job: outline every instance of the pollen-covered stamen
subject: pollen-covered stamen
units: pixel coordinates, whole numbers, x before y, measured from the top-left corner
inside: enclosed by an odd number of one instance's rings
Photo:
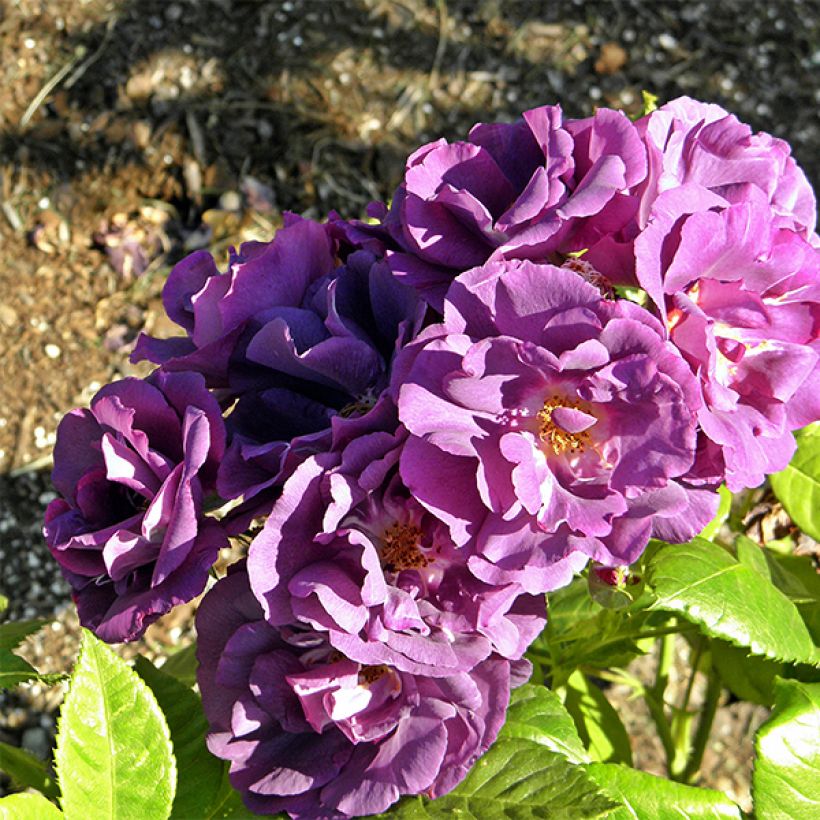
[[[422,551],[420,546],[423,534],[421,529],[411,524],[404,524],[396,522],[383,533],[382,538],[381,560],[384,570],[388,572],[398,572],[408,569],[420,569],[429,565],[430,559]]]
[[[346,405],[339,410],[339,415],[346,418],[363,416],[373,408],[378,400],[378,396],[372,389],[368,389],[367,391],[358,397],[352,402]]]
[[[360,684],[371,685],[388,673],[390,669],[385,665],[374,665],[372,666],[362,666],[358,674],[358,680]]]
[[[592,441],[588,428],[596,422],[595,418],[584,411],[579,401],[566,399],[556,394],[544,401],[543,408],[537,414],[539,439],[557,456],[569,450],[574,453],[583,452]],[[564,411],[576,411],[568,413]]]
[[[591,264],[580,258],[576,257],[569,257],[560,267],[570,270],[577,274],[590,284],[597,288],[602,297],[613,301],[615,297],[615,292],[609,279],[595,269]]]

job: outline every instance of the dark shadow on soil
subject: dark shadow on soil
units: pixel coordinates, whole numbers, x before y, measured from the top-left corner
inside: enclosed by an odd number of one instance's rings
[[[571,115],[581,115],[597,104],[614,104],[637,113],[641,88],[650,88],[663,100],[685,93],[724,104],[752,125],[789,138],[811,179],[818,178],[816,105],[819,10],[817,2],[748,3],[618,2],[390,2],[248,2],[225,0],[174,3],[132,0],[115,5],[109,16],[85,33],[63,39],[50,76],[74,59],[76,63],[25,128],[10,126],[0,132],[0,154],[64,180],[78,174],[130,163],[154,165],[159,150],[183,191],[182,165],[187,156],[215,169],[204,187],[217,190],[248,172],[273,185],[279,208],[323,212],[331,208],[358,213],[370,198],[388,195],[400,175],[404,156],[426,138],[463,135],[473,121],[511,117],[527,107],[558,100]],[[612,59],[601,61],[605,43],[618,44],[624,51]]]

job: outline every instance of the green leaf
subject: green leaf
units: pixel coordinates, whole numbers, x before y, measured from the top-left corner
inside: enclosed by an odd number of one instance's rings
[[[172,676],[182,682],[189,687],[193,687],[196,682],[197,663],[196,654],[196,642],[194,642],[172,654],[166,661],[161,668],[162,672]]]
[[[0,820],[55,820],[64,816],[56,806],[40,794],[21,793],[7,796],[0,800]]]
[[[0,650],[0,689],[12,688],[21,683],[36,679],[38,677],[38,673],[27,661],[15,654],[7,650]]]
[[[177,784],[171,817],[185,818],[209,816],[208,812],[218,801],[224,764],[209,752],[205,743],[205,737],[208,727],[199,696],[178,680],[153,666],[148,660],[141,656],[136,658],[135,669],[152,690],[167,720],[177,766]]]
[[[244,805],[240,793],[232,788],[228,775],[228,767],[225,765],[217,798],[204,816],[202,820],[221,820],[225,818],[242,818],[246,820],[254,818],[258,816],[249,811]],[[275,816],[287,820],[287,815],[281,814]]]
[[[818,656],[812,638],[793,603],[776,587],[754,570],[736,560],[722,548],[701,538],[696,538],[688,544],[666,546],[657,552],[648,565],[647,581],[656,596],[651,608],[677,612],[698,625],[707,636],[728,640],[732,644],[749,648],[752,653],[774,659],[817,664]]]
[[[774,682],[776,677],[784,673],[784,664],[762,657],[749,655],[747,650],[732,645],[726,641],[713,640],[711,644],[712,660],[725,686],[740,699],[766,706],[771,706],[774,699]]]
[[[568,680],[565,707],[572,717],[581,739],[594,760],[604,762],[622,762],[632,765],[631,749],[628,735],[617,713],[601,690],[591,682],[580,671],[576,671]]]
[[[453,791],[434,800],[418,797],[405,799],[379,818],[439,818],[447,820],[457,817],[461,820],[486,820],[560,818],[564,820],[592,820],[603,817],[618,803],[602,794],[581,766],[572,765],[561,755],[550,751],[540,744],[521,738],[508,738],[498,740],[478,762],[464,781]]]
[[[768,581],[772,581],[771,572],[768,561],[767,561],[764,548],[750,538],[744,535],[739,535],[736,540],[735,545],[738,561],[756,572]]]
[[[548,608],[547,630],[552,638],[563,638],[570,636],[595,635],[594,619],[602,610],[601,606],[592,600],[589,594],[587,580],[583,577],[576,577],[569,585],[548,594],[547,598]]]
[[[50,799],[56,799],[59,793],[45,763],[23,749],[0,742],[0,771],[4,772],[9,776],[16,787],[21,789],[28,788],[34,788]]]
[[[1,594],[0,595],[0,615],[2,615],[8,607],[9,601],[7,597]]]
[[[755,740],[756,758],[752,786],[756,817],[768,820],[796,820],[817,818],[820,805],[820,683],[812,684],[781,680],[775,684],[775,707],[769,720],[760,727]]]
[[[88,630],[84,629],[80,653],[71,678],[70,688],[61,711],[55,759],[63,809],[69,818],[110,817],[119,820],[169,817],[174,795],[176,770],[168,727],[154,695],[136,673]]]
[[[810,556],[783,555],[775,553],[767,549],[765,553],[773,583],[795,604],[816,644],[820,643],[820,578]]]
[[[607,820],[632,820],[639,817],[648,820],[685,820],[689,818],[709,818],[713,820],[733,818],[740,820],[741,814],[738,806],[719,791],[692,787],[620,765],[598,763],[587,766],[588,773],[609,795],[623,803],[622,807],[617,808],[607,815]]]
[[[4,649],[9,650],[13,649],[20,645],[25,638],[39,630],[47,621],[42,619],[34,620],[11,622],[0,625],[0,650]]]
[[[504,727],[499,737],[522,738],[536,742],[562,755],[573,763],[587,762],[589,758],[579,737],[572,718],[562,703],[558,695],[542,686],[527,684],[513,691]]]
[[[797,449],[790,464],[782,471],[771,476],[770,480],[773,491],[793,520],[802,530],[816,540],[820,540],[820,423],[815,423],[796,433]]]
[[[714,519],[706,525],[699,535],[702,539],[713,540],[720,530],[723,524],[729,517],[731,511],[732,499],[732,494],[725,485],[721,485],[718,489],[719,497],[719,505],[718,510]]]

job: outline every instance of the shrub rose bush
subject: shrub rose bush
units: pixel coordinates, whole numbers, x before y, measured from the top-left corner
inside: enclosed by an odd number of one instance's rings
[[[332,215],[327,225],[289,214],[272,241],[241,244],[222,273],[210,253],[196,252],[173,267],[163,292],[164,308],[185,334],[168,340],[141,336],[133,357],[159,365],[150,377],[113,382],[59,424],[53,479],[60,496],[46,510],[45,539],[72,587],[81,622],[106,642],[134,640],[159,616],[204,592],[220,549],[235,535],[232,567],[207,591],[196,616],[199,685],[214,767],[227,763],[230,786],[190,787],[189,737],[160,672],[136,666],[167,713],[174,752],[160,722],[138,767],[166,753],[164,774],[178,772],[178,787],[207,817],[238,809],[234,796],[254,812],[305,818],[343,818],[382,813],[403,797],[401,816],[428,816],[425,800],[442,798],[442,811],[501,818],[519,810],[538,816],[600,816],[625,804],[649,817],[659,803],[640,801],[653,788],[680,815],[705,804],[718,816],[739,816],[738,806],[707,790],[691,790],[722,688],[775,708],[772,733],[790,720],[795,744],[819,711],[815,568],[808,559],[760,548],[740,530],[738,510],[760,496],[745,495],[729,517],[731,499],[786,467],[770,482],[796,523],[817,540],[817,422],[820,418],[820,279],[815,197],[784,141],[752,130],[718,107],[682,97],[634,122],[606,108],[585,119],[566,119],[558,106],[540,106],[511,124],[477,124],[464,141],[427,143],[411,155],[392,201],[370,205],[368,222]],[[648,699],[675,786],[618,765],[630,761],[624,731],[595,678],[624,682]],[[696,733],[688,733],[690,683],[671,723],[664,695],[674,633],[684,630],[707,685]],[[651,689],[616,670],[643,652],[648,640],[662,640],[656,682]],[[766,809],[766,779],[784,779],[779,762],[758,742],[756,800]],[[88,635],[75,679],[105,656]],[[1,657],[15,675],[38,676],[21,658]],[[795,817],[802,809],[800,788],[781,798]],[[134,700],[158,711],[141,683]],[[95,688],[72,685],[71,699]]]

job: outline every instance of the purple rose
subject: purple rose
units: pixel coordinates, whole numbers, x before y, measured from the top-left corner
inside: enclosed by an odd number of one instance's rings
[[[786,227],[762,191],[751,187],[743,200],[732,204],[713,193],[686,186],[661,193],[653,205],[654,220],[635,241],[639,283],[649,292],[666,321],[672,342],[678,347],[700,381],[705,402],[698,415],[704,438],[696,463],[696,471],[716,483],[724,480],[732,491],[759,485],[767,474],[784,469],[796,448],[790,431],[820,419],[820,253],[800,234]]]
[[[665,339],[662,324],[633,302],[601,300],[598,290],[571,270],[522,261],[488,264],[459,276],[448,291],[443,324],[430,327],[405,351],[396,371],[408,374],[396,383],[400,419],[410,432],[400,460],[400,474],[413,495],[428,509],[448,524],[454,541],[474,551],[469,567],[488,584],[516,581],[532,594],[560,586],[590,557],[607,565],[629,564],[641,553],[653,529],[664,523],[693,535],[713,516],[716,497],[701,510],[677,479],[687,473],[693,462],[700,391],[684,360]]]
[[[282,482],[305,456],[330,447],[331,425],[371,411],[388,382],[393,355],[417,333],[426,310],[412,289],[396,281],[385,264],[365,249],[348,253],[344,264],[337,265],[328,227],[292,217],[271,243],[243,245],[226,275],[218,272],[210,256],[194,254],[172,271],[164,293],[167,313],[189,330],[189,339],[152,340],[142,336],[135,355],[160,363],[166,369],[196,366],[235,403],[226,421],[231,442],[219,480],[220,495],[227,498],[260,496],[256,505],[263,510],[271,495],[270,488]],[[189,353],[169,355],[182,345]]]
[[[667,220],[672,200],[678,217],[701,210],[720,209],[762,195],[778,227],[790,228],[811,242],[816,223],[816,205],[814,195],[805,175],[793,159],[788,143],[763,132],[758,133],[718,106],[681,96],[634,123],[647,152],[648,174],[625,195],[637,203],[633,217],[620,228],[615,226],[597,242],[590,243],[586,259],[611,280],[627,284],[639,284],[642,260],[636,260],[634,245],[637,236],[660,219],[665,220],[664,237],[672,242],[677,228]]]
[[[174,267],[163,290],[163,303],[168,316],[187,332],[187,336],[162,339],[141,335],[132,357],[133,361],[148,360],[169,370],[202,372],[206,377],[209,387],[230,388],[245,377],[245,351],[250,323],[255,322],[255,328],[287,311],[300,308],[312,284],[330,272],[334,266],[334,248],[325,226],[290,215],[271,243],[249,242],[241,245],[238,253],[232,249],[228,271],[221,274],[209,252],[198,251],[185,258]]]
[[[215,755],[230,762],[230,780],[253,812],[272,814],[285,811],[295,818],[346,818],[383,812],[404,794],[425,794],[434,798],[453,789],[494,740],[502,724],[509,697],[511,671],[509,662],[491,657],[470,671],[434,678],[402,672],[387,665],[372,666],[354,662],[329,644],[326,634],[301,623],[271,627],[251,591],[246,571],[236,567],[207,594],[197,613],[199,683],[204,709],[211,728],[207,745]]]
[[[66,415],[58,427],[52,481],[61,496],[47,507],[44,533],[50,549],[72,587],[81,622],[107,642],[130,641],[140,636],[148,625],[177,604],[191,600],[203,590],[219,549],[228,542],[220,524],[202,515],[203,494],[213,490],[218,465],[224,453],[225,433],[219,406],[198,374],[156,372],[145,381],[130,378],[105,386],[92,400],[90,409],[77,409]]]
[[[446,526],[413,500],[392,468],[379,488],[366,494],[344,477],[348,470],[358,475],[379,464],[369,459],[383,447],[359,438],[342,456],[331,453],[305,460],[286,484],[264,528],[251,544],[248,562],[251,585],[264,610],[266,619],[274,626],[297,622],[326,635],[330,644],[351,659],[367,665],[386,664],[402,672],[438,677],[468,670],[494,652],[519,660],[546,622],[543,596],[524,595],[517,584],[495,586],[478,581],[467,569],[467,552],[455,548]]]
[[[392,270],[418,289],[426,300],[440,311],[447,287],[457,274],[491,260],[510,258],[551,259],[550,254],[582,250],[596,243],[599,238],[621,228],[634,214],[638,202],[622,194],[642,181],[646,174],[646,151],[633,124],[622,113],[601,108],[592,118],[565,121],[559,106],[545,106],[527,112],[513,124],[477,124],[470,132],[469,141],[450,144],[443,139],[420,148],[408,159],[404,181],[397,191],[383,225],[396,245],[386,256]],[[361,225],[358,235],[378,235],[377,231]]]
[[[753,133],[751,128],[717,105],[700,102],[687,97],[682,97],[668,103],[636,123],[648,150],[649,170],[642,196],[641,211],[648,216],[654,201],[664,191],[684,185],[699,185],[734,203],[745,200],[751,186],[762,193],[782,227],[789,227],[808,238],[814,230],[817,216],[814,195],[805,175],[793,159],[789,144],[764,132]]]

